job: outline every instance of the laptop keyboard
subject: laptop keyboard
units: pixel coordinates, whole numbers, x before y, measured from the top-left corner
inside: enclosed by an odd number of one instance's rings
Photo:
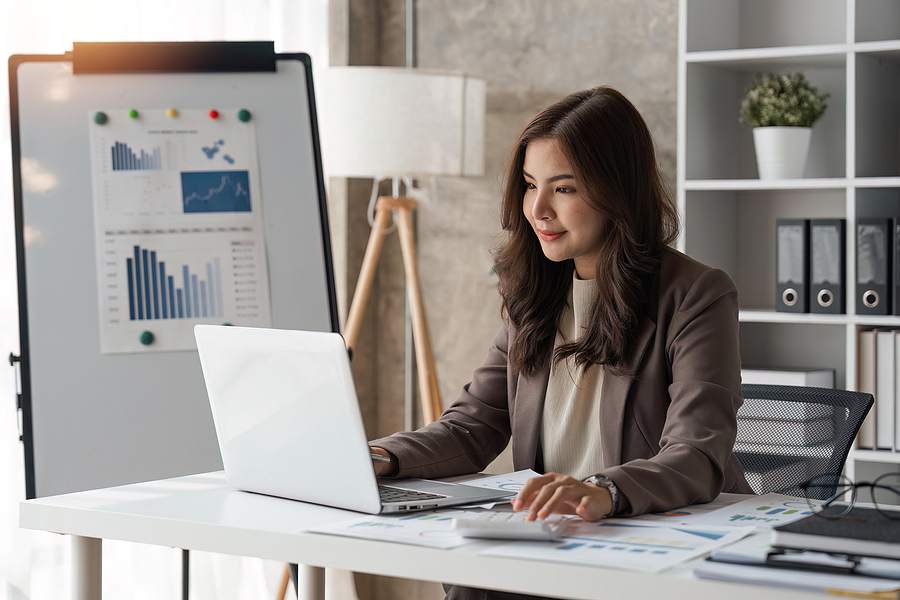
[[[379,490],[382,503],[404,502],[426,500],[433,499],[446,498],[446,496],[442,495],[423,492],[390,487],[389,486],[379,485]]]

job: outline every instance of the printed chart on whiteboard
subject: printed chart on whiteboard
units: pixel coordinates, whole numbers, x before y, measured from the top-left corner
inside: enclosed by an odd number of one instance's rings
[[[271,315],[256,137],[251,111],[244,109],[201,110],[172,108],[131,110],[98,108],[89,112],[92,163],[101,353],[151,352],[195,349],[193,325],[200,323],[271,327]]]

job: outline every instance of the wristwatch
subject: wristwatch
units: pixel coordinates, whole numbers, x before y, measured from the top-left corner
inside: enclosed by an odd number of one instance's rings
[[[607,515],[607,517],[616,515],[619,511],[620,501],[617,487],[613,481],[608,477],[601,475],[592,475],[582,480],[583,482],[606,488],[610,493],[612,504],[611,512]]]

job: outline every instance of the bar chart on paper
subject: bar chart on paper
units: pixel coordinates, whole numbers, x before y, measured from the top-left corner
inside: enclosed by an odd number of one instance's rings
[[[130,170],[159,170],[162,168],[161,149],[158,145],[148,152],[142,149],[137,153],[125,143],[116,141],[111,148],[111,165],[113,171]]]
[[[664,526],[651,523],[616,523],[604,522],[596,523],[582,522],[557,542],[532,542],[522,541],[494,546],[480,552],[486,555],[574,563],[616,568],[647,573],[655,573],[692,559],[739,540],[753,530],[749,527],[700,527],[681,525]]]
[[[270,326],[267,273],[260,243],[251,226],[226,225],[201,228],[190,227],[153,230],[108,230],[103,240],[104,296],[101,300],[101,316],[105,343],[119,351],[126,351],[142,331],[151,331],[156,339],[153,350],[190,347],[193,340],[192,326],[197,323],[229,324],[247,326]]]
[[[140,245],[134,245],[134,257],[126,259],[128,284],[129,320],[158,319],[180,319],[196,317],[224,317],[222,282],[222,260],[218,255],[204,265],[199,275],[186,264],[180,266],[168,265],[158,257],[156,250],[142,249]]]
[[[817,502],[776,493],[769,493],[764,495],[752,497],[693,518],[690,524],[697,525],[728,526],[754,526],[759,530],[771,528],[778,525],[789,523],[814,513],[810,505],[817,506]]]

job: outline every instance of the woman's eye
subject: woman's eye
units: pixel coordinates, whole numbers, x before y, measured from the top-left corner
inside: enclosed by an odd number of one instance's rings
[[[527,190],[536,189],[534,184],[526,181],[525,184],[525,189]]]
[[[567,194],[570,193],[574,193],[576,189],[569,187],[558,187],[556,191],[559,193]]]

